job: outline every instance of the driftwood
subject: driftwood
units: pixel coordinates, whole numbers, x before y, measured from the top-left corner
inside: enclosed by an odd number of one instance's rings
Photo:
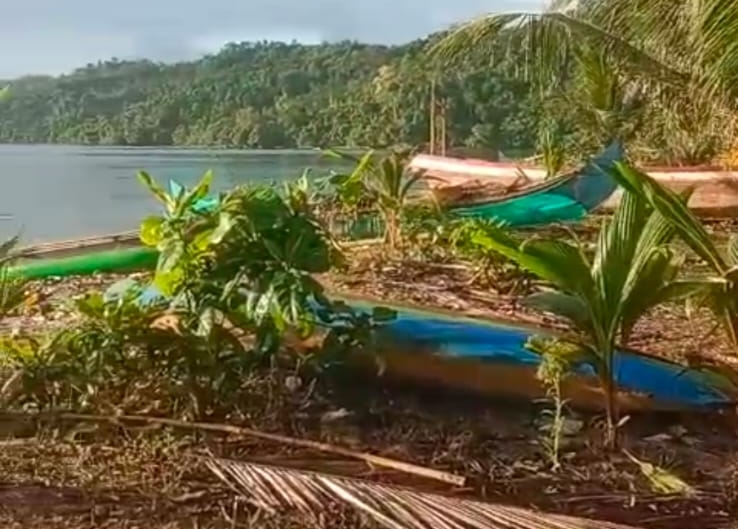
[[[363,461],[369,465],[387,468],[461,487],[465,485],[466,477],[371,454],[354,451],[330,444],[304,439],[269,433],[254,429],[225,424],[183,421],[174,419],[134,415],[98,415],[63,412],[56,413],[50,412],[37,414],[21,412],[1,412],[0,416],[39,418],[52,418],[72,421],[103,422],[123,426],[127,423],[142,423],[183,429],[216,432],[260,439],[277,443],[300,447]]]

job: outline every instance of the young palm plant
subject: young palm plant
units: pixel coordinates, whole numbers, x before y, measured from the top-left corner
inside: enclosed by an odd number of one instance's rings
[[[546,170],[546,179],[557,177],[561,173],[566,164],[566,147],[562,136],[557,129],[559,128],[558,124],[553,120],[546,120],[539,130],[538,139],[538,148],[541,154],[541,161]]]
[[[526,299],[526,303],[542,311],[553,313],[570,321],[578,333],[576,340],[582,355],[578,360],[591,364],[599,377],[604,392],[609,444],[615,443],[615,426],[618,420],[616,370],[616,347],[619,342],[626,343],[636,322],[650,308],[680,293],[671,287],[681,263],[668,244],[674,235],[674,227],[659,212],[653,210],[636,194],[625,193],[615,215],[601,228],[591,263],[577,240],[572,243],[558,239],[548,240],[535,238],[524,241],[516,240],[502,229],[489,230],[479,235],[480,241],[551,284],[554,289],[533,294]]]
[[[662,186],[648,175],[626,164],[618,163],[614,172],[615,176],[628,193],[640,197],[659,213],[682,240],[711,270],[712,276],[681,280],[671,285],[674,291],[679,290],[682,296],[688,296],[688,302],[694,307],[700,306],[710,309],[724,331],[734,350],[738,353],[738,236],[732,235],[725,251],[721,251],[710,236],[700,221],[678,195]]]
[[[342,201],[348,204],[367,204],[378,209],[384,223],[384,240],[393,251],[401,242],[401,219],[411,188],[423,177],[422,173],[409,171],[408,167],[411,151],[395,148],[388,154],[380,158],[370,151],[358,159],[347,154],[334,151],[326,151],[331,156],[355,162],[356,166],[351,173],[335,175],[334,181]]]
[[[12,271],[12,266],[18,258],[15,250],[20,239],[16,236],[0,243],[0,317],[4,317],[22,304],[25,298],[25,289],[27,281],[22,277]]]

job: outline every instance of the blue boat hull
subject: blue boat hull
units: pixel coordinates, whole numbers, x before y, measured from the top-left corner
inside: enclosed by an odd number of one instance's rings
[[[544,396],[544,390],[535,375],[541,358],[524,347],[530,336],[550,335],[551,331],[502,322],[471,319],[441,312],[386,304],[365,299],[340,297],[355,309],[369,312],[372,306],[380,305],[395,309],[399,316],[375,331],[381,334],[379,354],[384,356],[388,375],[458,390],[463,390],[490,395],[511,396],[534,399]],[[716,387],[701,372],[633,351],[619,351],[615,360],[615,378],[622,392],[619,401],[622,411],[713,409],[732,405],[736,396]],[[603,407],[602,393],[591,366],[583,365],[570,377],[564,387],[565,395],[573,405],[582,408],[599,409]],[[108,290],[107,297],[118,297],[133,284],[125,279]],[[139,299],[145,304],[162,296],[150,286]],[[365,365],[376,366],[372,358]]]
[[[497,321],[478,320],[407,307],[395,307],[399,316],[382,330],[389,338],[382,341],[389,373],[447,387],[492,395],[506,395],[536,399],[546,395],[536,376],[541,357],[524,347],[530,336],[553,336],[551,331]],[[615,377],[621,392],[619,402],[623,411],[714,409],[731,405],[736,397],[714,386],[702,372],[634,351],[619,351],[615,359]],[[564,393],[574,406],[590,409],[604,409],[603,395],[592,365],[581,365],[564,386]],[[362,302],[350,302],[356,307],[369,306]],[[398,346],[392,347],[393,337]]]

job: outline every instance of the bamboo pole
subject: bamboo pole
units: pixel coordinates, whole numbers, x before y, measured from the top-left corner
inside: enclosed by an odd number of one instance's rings
[[[436,109],[435,86],[435,78],[431,82],[430,100],[429,111],[429,122],[430,130],[429,141],[430,143],[429,154],[433,155],[435,151],[435,145],[436,141],[435,134],[436,130],[435,117]]]

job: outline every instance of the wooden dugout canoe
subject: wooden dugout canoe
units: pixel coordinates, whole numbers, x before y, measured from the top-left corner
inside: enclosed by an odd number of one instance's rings
[[[82,254],[139,247],[141,245],[138,230],[97,236],[43,243],[27,246],[20,249],[18,253],[20,258],[30,260],[78,256]]]
[[[540,357],[525,348],[525,343],[531,335],[555,336],[552,331],[521,324],[472,318],[448,311],[416,307],[397,303],[389,305],[379,300],[339,295],[348,304],[360,309],[372,306],[388,306],[398,311],[398,318],[386,325],[373,351],[359,355],[353,360],[355,366],[368,374],[377,373],[379,355],[383,376],[401,383],[410,382],[430,387],[463,392],[489,397],[502,397],[530,401],[546,397],[545,390],[537,376]],[[687,368],[642,352],[623,350],[617,353],[615,368],[619,389],[617,399],[620,409],[625,412],[665,411],[670,412],[715,410],[733,405],[738,397],[737,387],[720,384],[704,372]],[[580,409],[600,411],[604,409],[604,396],[598,379],[590,367],[582,366],[563,381],[563,396],[572,406]]]
[[[454,158],[421,154],[414,157],[410,163],[411,169],[424,171],[430,178],[425,182],[432,191],[450,193],[457,193],[466,188],[482,187],[491,181],[504,185],[513,185],[520,180],[520,170],[532,182],[543,181],[546,176],[546,170],[538,166],[503,162],[491,162],[483,160]],[[690,208],[700,216],[714,218],[729,218],[738,217],[738,171],[732,171],[712,166],[678,167],[654,166],[641,168],[656,180],[671,189],[678,192],[692,186],[695,190],[689,202]],[[603,203],[600,209],[606,211],[614,209],[619,202],[623,190],[617,190],[610,198]]]

